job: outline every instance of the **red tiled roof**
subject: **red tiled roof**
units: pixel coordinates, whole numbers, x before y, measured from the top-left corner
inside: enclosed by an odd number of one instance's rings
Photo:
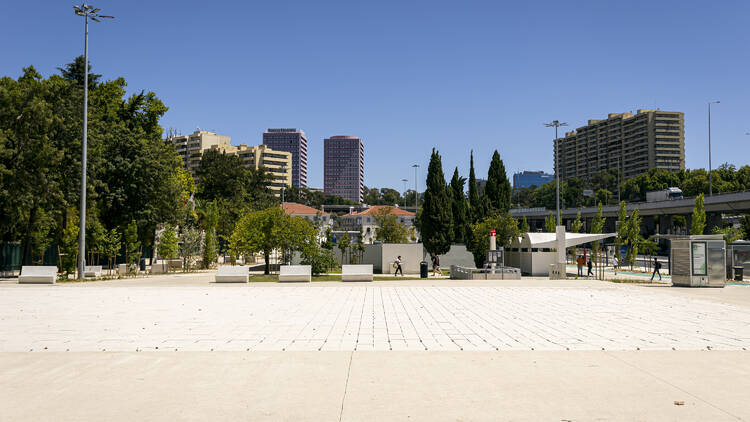
[[[415,213],[410,212],[396,207],[391,206],[375,205],[377,206],[372,206],[365,210],[360,212],[353,213],[352,215],[376,215],[380,213],[385,209],[390,208],[389,214],[393,215],[408,216],[415,216]]]
[[[315,215],[319,212],[323,215],[329,215],[329,213],[304,205],[304,204],[284,202],[281,206],[285,213],[288,214],[295,215],[299,214],[304,215]]]

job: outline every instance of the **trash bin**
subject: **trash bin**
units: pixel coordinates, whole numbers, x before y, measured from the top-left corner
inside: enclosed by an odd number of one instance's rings
[[[420,264],[420,277],[423,278],[428,278],[428,263],[425,261],[421,261]]]
[[[734,274],[734,280],[737,281],[743,281],[743,273],[744,267],[740,266],[735,266],[734,268],[733,266]]]

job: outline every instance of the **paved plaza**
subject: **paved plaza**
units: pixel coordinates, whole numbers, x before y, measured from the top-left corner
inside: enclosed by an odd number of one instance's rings
[[[264,420],[313,421],[457,421],[618,420],[729,421],[750,420],[750,287],[730,286],[724,289],[688,289],[654,285],[615,284],[596,281],[550,281],[546,280],[494,281],[411,280],[351,284],[342,282],[212,284],[212,274],[177,274],[139,279],[37,286],[0,282],[0,421]]]
[[[535,286],[491,284],[463,286],[456,282],[433,286],[406,281],[382,285],[378,283],[246,284],[214,284],[208,275],[196,276],[205,282],[164,287],[154,284],[129,285],[127,281],[37,286],[0,286],[0,352],[34,351],[274,351],[455,350],[744,350],[750,347],[750,307],[671,294],[671,287],[642,287],[596,282]]]

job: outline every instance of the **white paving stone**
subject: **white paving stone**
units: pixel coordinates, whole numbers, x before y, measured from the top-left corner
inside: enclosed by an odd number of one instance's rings
[[[309,286],[241,285],[107,288],[93,284],[85,286],[54,286],[32,289],[0,287],[0,352],[27,351],[142,351],[347,350],[666,350],[741,350],[750,348],[750,308],[623,286],[595,288],[519,287],[450,287],[354,285]]]

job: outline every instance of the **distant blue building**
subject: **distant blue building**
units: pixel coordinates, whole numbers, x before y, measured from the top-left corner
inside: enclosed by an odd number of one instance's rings
[[[530,187],[534,185],[540,187],[545,184],[549,182],[554,180],[554,174],[547,174],[542,171],[524,171],[520,173],[515,173],[513,176],[513,187],[517,189],[518,188],[525,188]]]

